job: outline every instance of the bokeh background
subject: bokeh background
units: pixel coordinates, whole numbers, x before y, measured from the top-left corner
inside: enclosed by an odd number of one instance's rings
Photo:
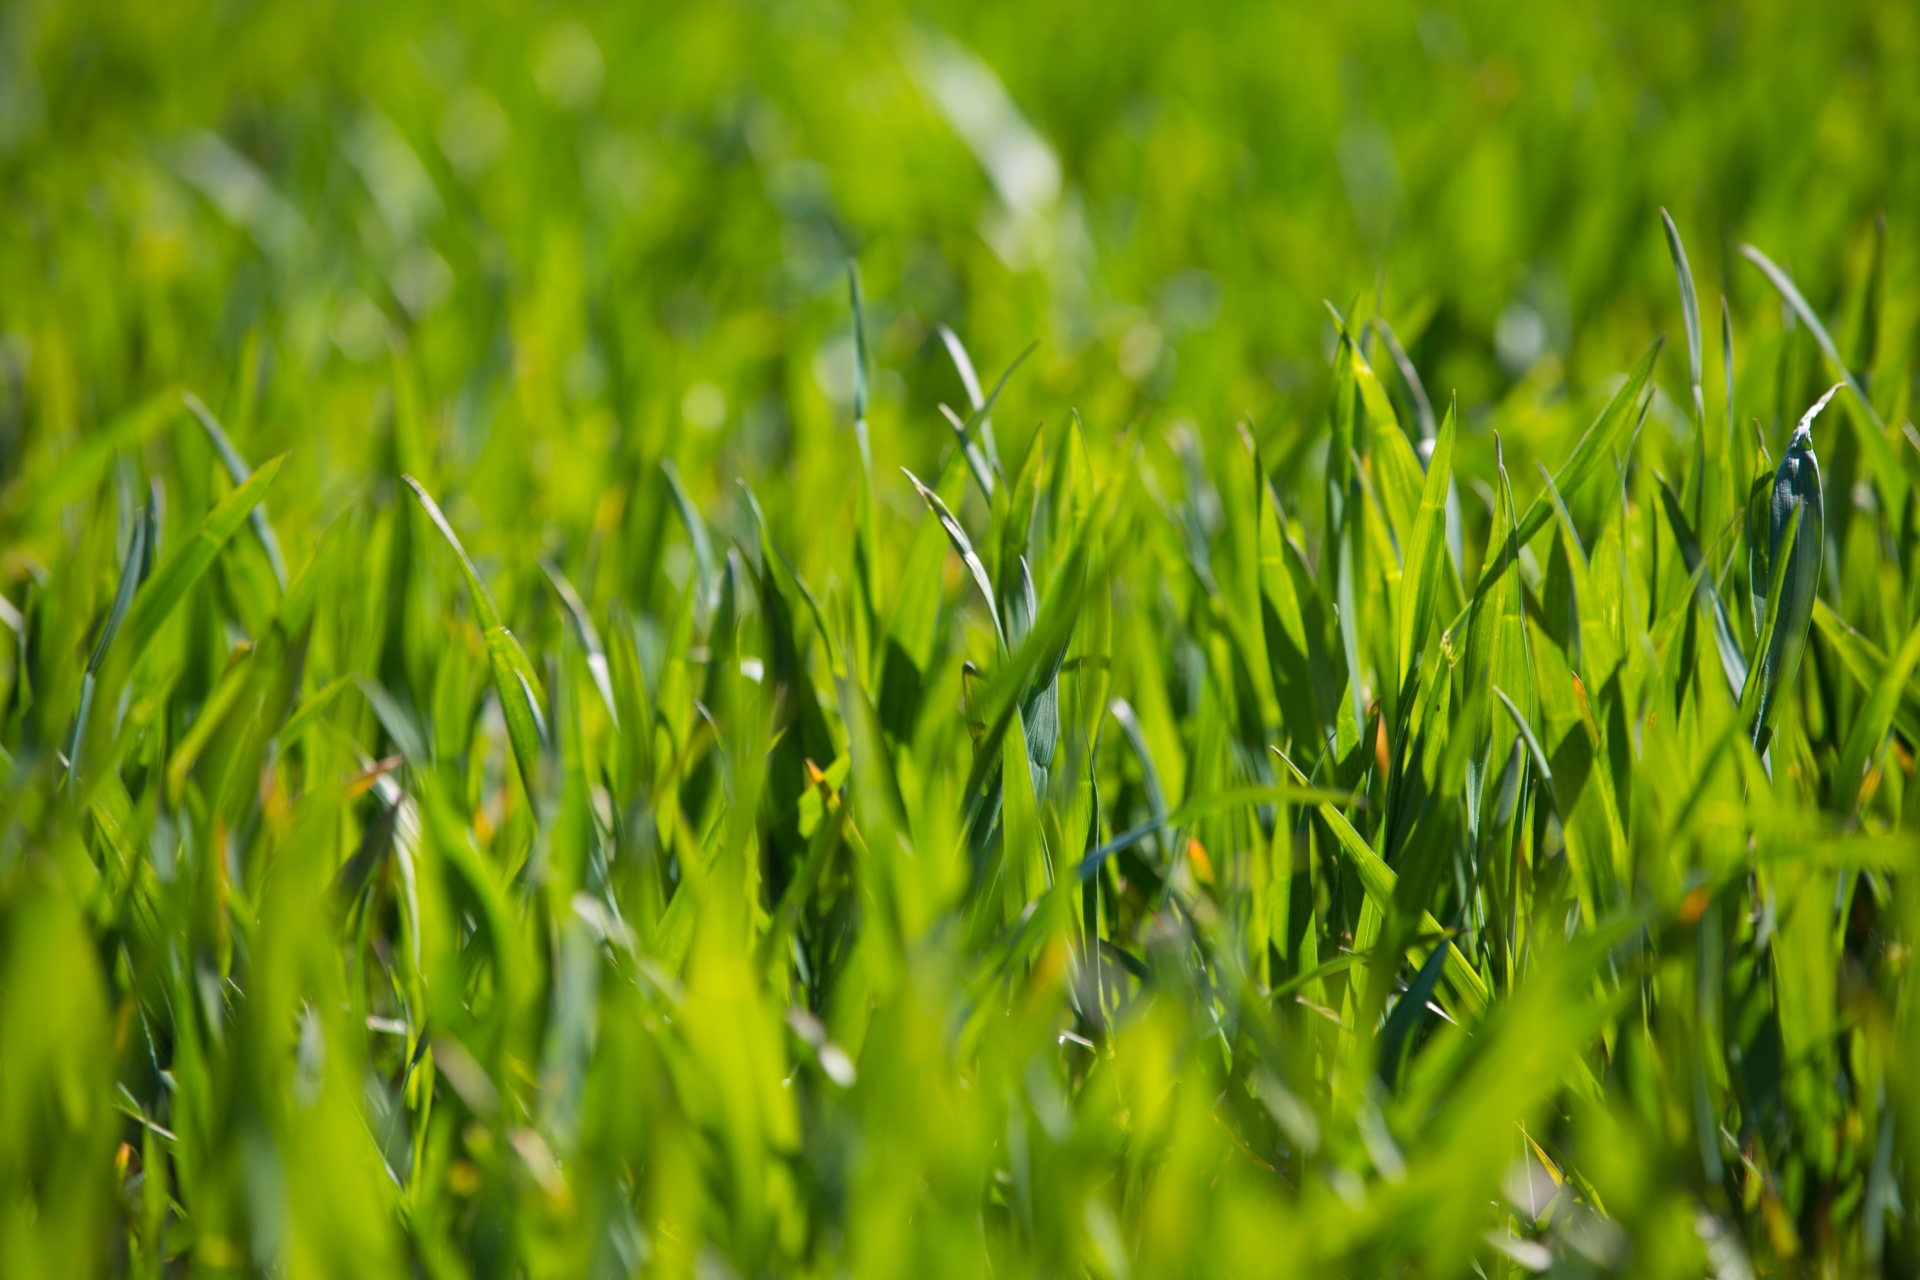
[[[1722,290],[1745,328],[1779,328],[1779,302],[1735,251],[1749,240],[1790,268],[1818,309],[1837,307],[1842,279],[1862,277],[1877,214],[1889,218],[1892,284],[1908,280],[1920,141],[1920,13],[1905,3],[1312,4],[918,5],[795,3],[578,7],[392,3],[8,5],[0,30],[0,277],[10,386],[32,361],[49,392],[0,411],[0,468],[12,472],[160,385],[179,380],[217,404],[250,350],[266,372],[252,453],[310,442],[291,463],[313,501],[365,469],[387,404],[389,345],[409,351],[452,465],[499,474],[531,512],[565,526],[587,514],[609,469],[672,454],[700,494],[733,511],[731,476],[778,472],[796,482],[769,499],[783,529],[796,499],[849,484],[851,357],[844,263],[858,259],[875,319],[877,463],[928,466],[947,440],[935,405],[963,401],[935,327],[952,326],[989,379],[1031,339],[1043,346],[1008,390],[1004,418],[1024,425],[1077,407],[1093,433],[1188,419],[1211,435],[1245,414],[1267,441],[1320,410],[1333,331],[1322,302],[1387,315],[1436,400],[1456,389],[1485,434],[1486,406],[1510,400],[1520,441],[1555,430],[1561,401],[1586,409],[1655,331],[1678,331],[1677,300],[1656,209],[1669,208],[1690,246],[1710,329]],[[913,511],[905,486],[886,486],[883,501]]]

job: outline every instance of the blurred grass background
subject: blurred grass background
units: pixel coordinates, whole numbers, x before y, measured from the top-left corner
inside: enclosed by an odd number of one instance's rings
[[[1650,224],[1663,204],[1687,234],[1706,299],[1725,289],[1744,313],[1777,307],[1757,273],[1732,269],[1739,241],[1759,243],[1826,304],[1883,210],[1896,221],[1915,207],[1920,104],[1904,74],[1920,55],[1920,15],[1901,3],[1410,7],[1392,4],[1131,7],[1123,20],[1092,6],[705,5],[669,11],[163,4],[9,7],[0,121],[9,331],[27,339],[50,390],[31,430],[16,394],[4,455],[14,470],[164,382],[224,390],[250,332],[266,338],[259,450],[312,440],[291,462],[307,495],[364,471],[389,333],[404,337],[456,458],[516,476],[537,516],[580,510],[597,465],[631,437],[693,474],[781,472],[797,494],[844,479],[849,383],[842,264],[858,256],[874,303],[880,460],[926,464],[942,442],[933,405],[958,395],[933,327],[951,325],[993,371],[1034,337],[1044,341],[1036,372],[1008,390],[1013,420],[1057,417],[1064,403],[1115,429],[1144,412],[1217,426],[1245,413],[1263,435],[1324,397],[1329,326],[1320,304],[1375,293],[1435,395],[1456,388],[1468,404],[1584,395],[1675,319],[1669,264]],[[16,386],[29,349],[10,346]]]
[[[1920,313],[1920,10],[1908,3],[1025,5],[435,6],[384,4],[10,4],[0,11],[0,588],[10,605],[0,877],[0,1268],[11,1274],[1383,1274],[1838,1274],[1913,1266],[1914,1018],[1905,984],[1912,717],[1876,800],[1830,782],[1917,599],[1907,415]],[[1062,678],[1064,763],[1082,717],[1105,752],[1083,795],[1039,790],[1029,828],[1057,865],[1139,821],[1276,776],[1223,655],[1269,513],[1324,565],[1326,443],[1355,367],[1326,301],[1348,320],[1387,319],[1439,412],[1457,394],[1467,584],[1504,512],[1495,455],[1530,496],[1658,333],[1669,337],[1632,479],[1566,495],[1595,555],[1616,555],[1654,670],[1610,737],[1633,873],[1600,919],[1560,931],[1573,881],[1542,870],[1540,947],[1496,962],[1489,889],[1419,881],[1497,999],[1470,1037],[1419,1011],[1466,998],[1409,951],[1369,984],[1352,950],[1383,910],[1340,865],[1337,827],[1292,803],[1247,828],[1218,814],[1091,894],[1087,941],[1033,880],[1003,935],[980,941],[962,791],[981,686],[1011,659],[899,466],[946,492],[1003,586],[1024,548],[1043,601],[1097,480],[1125,494],[1102,532],[1114,617],[1089,603]],[[1655,482],[1687,475],[1697,435],[1663,206],[1685,236],[1703,304],[1709,413],[1742,423],[1712,475],[1741,483],[1772,450],[1833,373],[1740,244],[1787,266],[1895,430],[1820,435],[1836,564],[1822,593],[1859,632],[1827,631],[1771,795],[1708,742],[1718,722]],[[850,259],[866,296],[877,576],[891,605],[944,555],[921,706],[877,701],[908,856],[834,862],[791,921],[795,958],[752,952],[801,862],[784,815],[742,824],[764,854],[735,865],[727,804],[800,777],[782,742],[829,771],[806,791],[877,843],[860,717],[828,638],[858,608],[861,501]],[[105,659],[143,536],[166,567],[229,487],[181,392],[210,404],[247,460],[287,455],[267,499],[292,588],[242,531],[147,653]],[[456,567],[398,480],[408,470],[437,497],[511,624],[553,692],[532,784]],[[938,328],[960,336],[987,384],[1037,338],[993,413],[1011,484],[1033,458],[1043,516],[1004,544],[1006,513],[966,481],[938,406],[968,404]],[[1231,860],[1294,821],[1313,863],[1269,957],[1265,899]],[[1315,778],[1382,799],[1389,680]],[[829,689],[804,725],[722,670],[728,582],[755,670]],[[610,641],[608,717],[540,569],[563,565]],[[1066,954],[1016,927],[1033,918],[1095,950],[1070,962],[1148,1000],[1077,1015]],[[1383,347],[1361,338],[1409,435],[1423,411]],[[1122,736],[1091,673],[1106,656],[1141,722]],[[1328,631],[1336,587],[1299,558],[1308,627]],[[687,535],[664,462],[711,527],[717,569]],[[696,928],[669,914],[691,874],[718,878]],[[1724,294],[1741,353],[1725,407],[1717,330]],[[1346,810],[1411,883],[1404,851],[1360,804]],[[1539,800],[1539,865],[1566,853]],[[129,696],[89,710],[94,640],[102,683]],[[1272,1014],[1231,984],[1236,947]],[[1414,1051],[1378,1071],[1376,1037]]]

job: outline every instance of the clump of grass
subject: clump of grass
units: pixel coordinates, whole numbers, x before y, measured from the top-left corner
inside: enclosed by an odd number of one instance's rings
[[[80,1256],[151,1274],[193,1269],[887,1272],[923,1267],[1059,1271],[1621,1269],[1817,1256],[1853,1268],[1904,1252],[1904,944],[1917,630],[1901,632],[1909,526],[1867,506],[1850,513],[1903,553],[1877,565],[1833,557],[1808,429],[1833,392],[1807,410],[1775,470],[1707,429],[1696,306],[1678,230],[1667,222],[1688,332],[1693,432],[1678,495],[1635,450],[1655,387],[1655,341],[1523,508],[1502,449],[1478,476],[1453,405],[1423,451],[1370,362],[1382,325],[1341,323],[1323,416],[1293,428],[1325,443],[1322,537],[1304,533],[1301,486],[1248,431],[1167,470],[1142,437],[1067,424],[1003,456],[985,424],[1009,378],[973,402],[929,480],[878,475],[868,434],[869,322],[852,290],[860,437],[844,492],[730,525],[664,460],[634,479],[627,527],[677,515],[686,571],[634,595],[586,543],[541,543],[457,467],[368,491],[315,504],[271,488],[283,457],[254,470],[201,400],[152,411],[8,497],[21,545],[63,547],[4,617],[16,640],[5,705],[3,1178],[12,1267]],[[212,442],[232,489],[166,505],[185,477],[136,443],[185,411]],[[1464,520],[1477,569],[1448,543],[1448,505],[1477,478],[1493,500]],[[847,559],[789,553],[837,520],[856,531]],[[1752,472],[1765,516],[1738,530],[1732,478]],[[409,424],[406,358],[394,363],[396,454]],[[881,497],[910,483],[924,515]]]
[[[1628,16],[1602,51],[1581,24],[1466,0],[1397,27],[1366,7],[1133,15],[1062,39],[982,13],[852,21],[816,6],[514,13],[232,5],[210,15],[72,5],[0,14],[0,1275],[1839,1275],[1917,1271],[1913,832],[1920,725],[1920,438],[1909,421],[1916,299],[1898,211],[1912,135],[1899,23],[1863,4],[1756,16],[1725,42],[1663,12]],[[1897,213],[1841,243],[1833,230],[1884,202]],[[1703,227],[1739,228],[1768,249],[1702,243]],[[1683,171],[1696,206],[1648,212]]]

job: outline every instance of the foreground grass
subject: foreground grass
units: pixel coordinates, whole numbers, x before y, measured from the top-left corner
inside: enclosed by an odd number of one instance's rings
[[[748,522],[721,537],[671,464],[633,458],[582,539],[501,541],[518,517],[432,449],[404,354],[394,357],[384,465],[363,491],[306,508],[196,397],[162,393],[8,488],[7,521],[37,554],[6,620],[4,923],[5,1250],[17,1275],[89,1258],[119,1267],[574,1274],[627,1272],[1458,1273],[1464,1268],[1736,1275],[1747,1265],[1863,1268],[1904,1253],[1913,1087],[1896,1067],[1914,1032],[1905,979],[1915,707],[1911,495],[1920,453],[1854,380],[1813,438],[1859,476],[1849,500],[1769,512],[1774,460],[1703,373],[1704,336],[1676,235],[1691,412],[1671,480],[1638,456],[1662,344],[1653,341],[1582,434],[1532,477],[1459,466],[1460,411],[1427,417],[1414,374],[1376,372],[1384,327],[1340,316],[1323,419],[1276,436],[1284,468],[1245,430],[1157,442],[1079,423],[1019,432],[976,393],[933,476],[871,468],[861,303],[847,481],[777,532],[747,491]],[[843,528],[847,554],[810,583],[785,545]],[[1795,587],[1794,539],[1809,539],[1818,595]],[[242,371],[224,416],[247,422],[256,383]]]

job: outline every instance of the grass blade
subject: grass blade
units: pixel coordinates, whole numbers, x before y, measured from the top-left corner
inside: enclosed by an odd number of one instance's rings
[[[954,549],[962,558],[985,600],[1003,651],[1008,647],[996,596],[987,570],[975,552],[967,533],[939,496],[909,471],[902,470],[947,534]]]
[[[597,629],[585,605],[564,573],[550,560],[543,557],[539,563],[574,626],[586,656],[588,671],[617,730],[620,721],[607,654]]]
[[[241,484],[252,470],[210,411],[192,392],[185,392],[182,401],[204,429],[235,485]],[[288,573],[277,537],[261,503],[248,516],[253,530],[267,557],[277,582],[284,593],[288,582]]]
[[[517,640],[505,626],[491,596],[460,541],[431,495],[410,475],[402,475],[428,516],[454,553],[461,570],[486,645],[491,673],[513,750],[528,796],[534,796],[537,765],[547,734],[541,704],[545,701],[540,680]]]
[[[128,647],[135,661],[144,654],[168,617],[212,563],[216,555],[266,493],[288,455],[283,453],[265,462],[212,509],[191,538],[154,572],[135,598],[127,616]]]
[[[1639,420],[1634,408],[1651,375],[1654,364],[1664,342],[1662,337],[1650,346],[1594,422],[1583,435],[1554,477],[1559,494],[1572,498],[1610,456]],[[1518,523],[1515,545],[1526,546],[1552,516],[1551,504],[1543,493],[1536,497]]]
[[[1820,348],[1845,383],[1853,392],[1860,406],[1876,429],[1884,432],[1885,425],[1863,387],[1841,357],[1837,347],[1817,314],[1803,296],[1788,274],[1756,247],[1750,244],[1742,244],[1740,252],[1761,271],[1811,332]]]
[[[1703,354],[1702,333],[1694,281],[1678,230],[1667,210],[1661,208],[1660,214],[1681,296],[1688,348],[1690,382],[1695,420],[1696,432],[1704,431],[1705,415],[1703,388]]]
[[[1452,457],[1457,429],[1456,408],[1451,406],[1435,440],[1421,493],[1419,509],[1406,552],[1402,571],[1398,683],[1404,688],[1430,628],[1444,574],[1446,501],[1452,478]]]

